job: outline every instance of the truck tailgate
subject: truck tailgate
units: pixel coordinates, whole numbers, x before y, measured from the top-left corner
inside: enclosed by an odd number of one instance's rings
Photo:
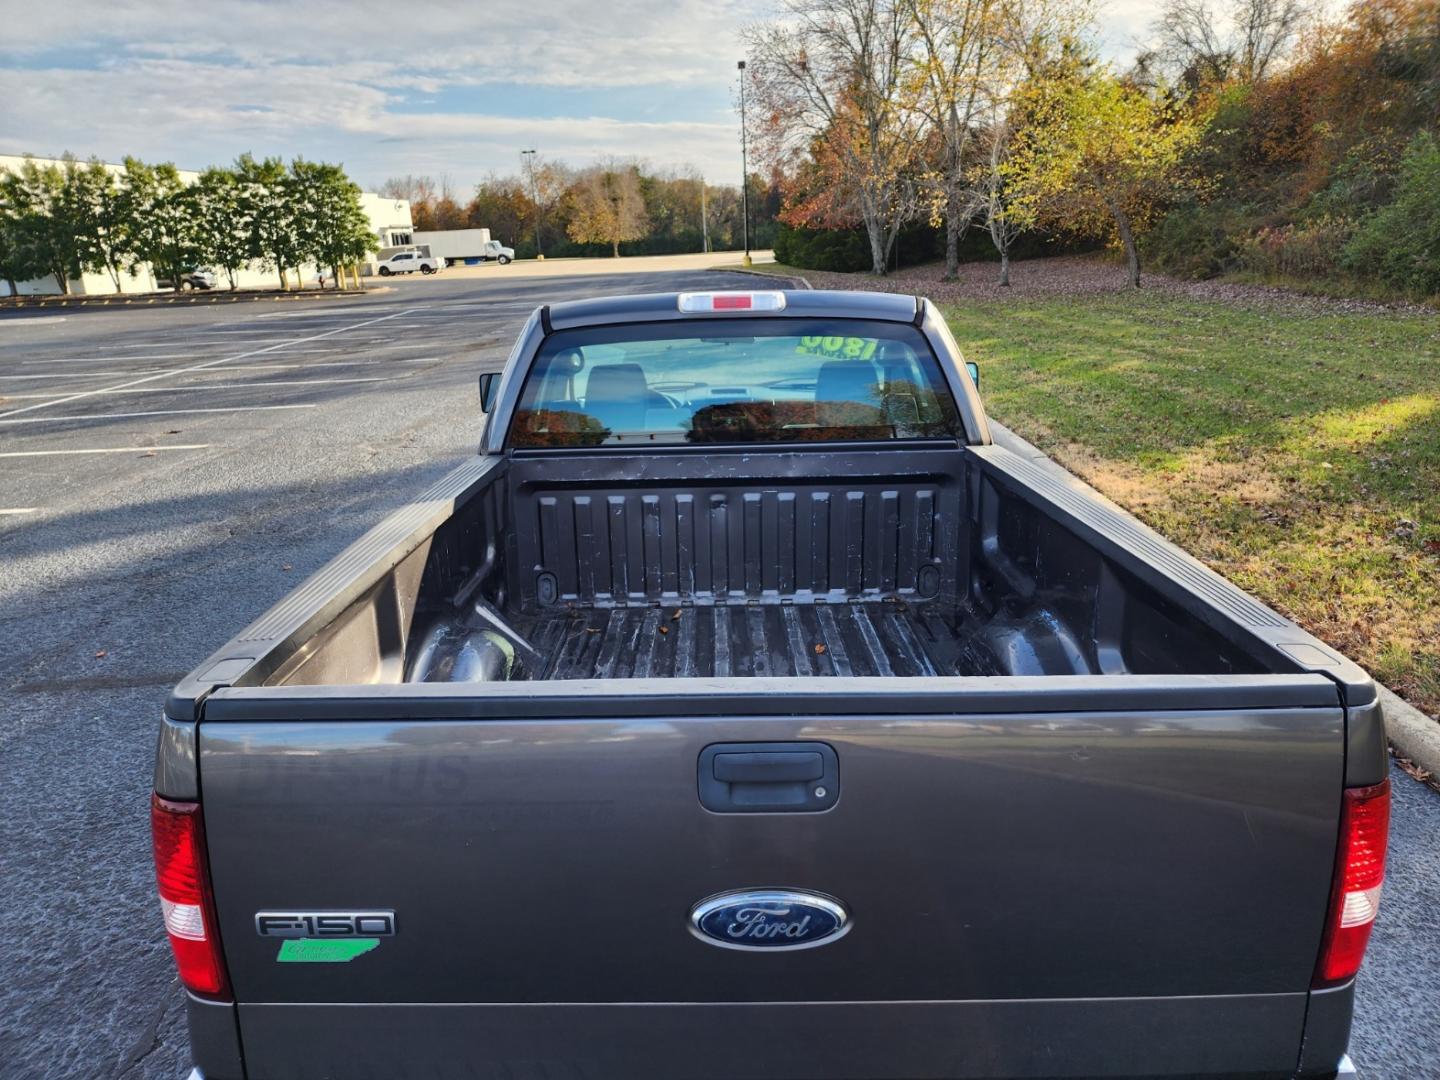
[[[935,693],[854,694],[801,692],[802,680],[751,681],[745,697],[649,695],[572,682],[547,717],[532,695],[524,709],[452,696],[423,703],[375,696],[315,704],[303,692],[219,691],[200,724],[200,777],[221,934],[237,1001],[249,1076],[513,1075],[606,1077],[1140,1075],[1208,1061],[1216,1073],[1268,1059],[1278,1074],[1294,1069],[1328,895],[1343,769],[1343,715],[1331,683],[1313,675],[1196,680],[1121,709],[1118,683],[1045,679],[1045,697],[962,692],[997,680],[915,680]],[[715,744],[813,743],[835,751],[838,798],[827,812],[715,813],[697,794],[702,751]],[[833,896],[848,912],[852,929],[821,948],[758,952],[714,947],[690,930],[691,909],[712,895],[767,885]],[[344,961],[290,962],[300,950],[257,932],[257,912],[395,912],[395,930]]]

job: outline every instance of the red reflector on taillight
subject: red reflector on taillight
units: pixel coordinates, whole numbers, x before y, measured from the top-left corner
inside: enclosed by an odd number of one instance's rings
[[[1345,790],[1341,811],[1339,844],[1332,896],[1314,982],[1316,986],[1334,985],[1352,978],[1360,967],[1380,901],[1387,846],[1390,799],[1389,779],[1378,785]]]
[[[153,847],[162,914],[182,983],[193,992],[211,997],[227,997],[228,985],[221,955],[205,862],[203,830],[199,804],[170,801],[153,794],[151,812]]]
[[[753,305],[751,296],[744,294],[716,294],[713,299],[713,306],[714,310],[737,309],[749,309]]]

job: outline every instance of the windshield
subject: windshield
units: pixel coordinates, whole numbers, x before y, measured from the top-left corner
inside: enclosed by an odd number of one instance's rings
[[[935,358],[921,333],[911,325],[884,322],[785,318],[779,319],[689,321],[563,331],[548,339],[529,373],[510,432],[509,444],[516,447],[592,446],[643,443],[723,443],[956,438],[960,429],[953,401]]]

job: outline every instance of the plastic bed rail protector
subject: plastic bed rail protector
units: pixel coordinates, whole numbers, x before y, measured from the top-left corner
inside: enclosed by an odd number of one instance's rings
[[[1049,714],[1128,712],[1143,710],[1192,713],[1199,710],[1254,711],[1312,708],[1339,709],[1333,684],[1318,674],[1221,676],[1199,675],[984,677],[794,677],[661,680],[578,680],[469,684],[442,683],[335,686],[230,687],[217,689],[205,702],[205,721],[236,719],[285,720],[434,718],[577,719],[735,715],[777,716]]]
[[[337,555],[188,675],[170,695],[164,712],[174,721],[194,720],[198,702],[218,686],[227,685],[242,675],[278,645],[297,636],[304,637],[328,623],[378,582],[466,503],[482,478],[508,464],[501,458],[476,455],[428,488],[413,502],[394,512]]]
[[[1377,700],[1375,685],[1366,672],[1299,627],[1250,596],[1077,479],[1040,466],[1004,448],[995,445],[969,448],[979,462],[1012,481],[1007,487],[1030,504],[1053,511],[1057,508],[1083,539],[1169,597],[1195,606],[1197,617],[1217,631],[1233,636],[1236,630],[1243,631],[1303,669],[1323,675],[1336,685],[1342,703],[1355,708]]]

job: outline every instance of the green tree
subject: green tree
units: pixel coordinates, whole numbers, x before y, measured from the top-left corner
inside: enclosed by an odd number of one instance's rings
[[[1185,167],[1187,156],[1200,140],[1209,117],[1199,108],[1188,109],[1162,94],[1153,95],[1118,80],[1108,73],[1069,70],[1035,77],[1021,90],[1016,103],[1017,126],[1009,156],[1001,171],[1011,198],[1009,213],[1020,227],[1040,225],[1082,234],[1111,235],[1124,248],[1131,285],[1140,285],[1140,262],[1136,235],[1149,227],[1166,200],[1194,185]]]
[[[74,219],[75,199],[67,196],[67,181],[77,167],[75,160],[67,158],[61,165],[40,164],[27,157],[18,170],[8,171],[0,181],[0,195],[9,210],[14,258],[32,271],[27,276],[52,276],[63,294],[70,294],[70,281],[82,275],[86,247],[82,234],[84,224]]]
[[[305,258],[330,269],[337,288],[340,280],[340,267],[358,262],[378,246],[378,236],[371,231],[369,221],[361,206],[359,186],[351,181],[340,166],[297,159],[291,165],[291,190],[300,227],[299,248]]]
[[[131,247],[131,222],[128,217],[121,183],[107,165],[94,157],[83,163],[66,161],[62,169],[64,176],[63,215],[71,225],[81,270],[106,272],[118,294],[121,290],[122,275],[133,265]]]
[[[288,287],[287,271],[298,268],[305,259],[303,230],[292,178],[281,159],[269,157],[259,162],[247,153],[238,158],[233,169],[237,181],[236,203],[239,216],[246,228],[248,257],[277,272],[283,289]]]
[[[211,167],[202,172],[195,183],[186,188],[176,197],[193,233],[195,262],[224,271],[232,291],[238,286],[238,272],[251,262],[252,234],[250,223],[242,215],[240,183],[237,172],[223,167]]]
[[[204,263],[192,202],[175,166],[169,162],[152,166],[127,156],[120,191],[120,218],[124,223],[127,252],[135,264],[148,263],[158,278],[178,282],[184,273]]]
[[[0,170],[0,279],[6,283],[10,295],[18,295],[19,283],[46,274],[46,268],[35,260],[35,251],[26,241],[26,218],[30,211],[28,207],[14,203],[8,191],[8,172]]]

